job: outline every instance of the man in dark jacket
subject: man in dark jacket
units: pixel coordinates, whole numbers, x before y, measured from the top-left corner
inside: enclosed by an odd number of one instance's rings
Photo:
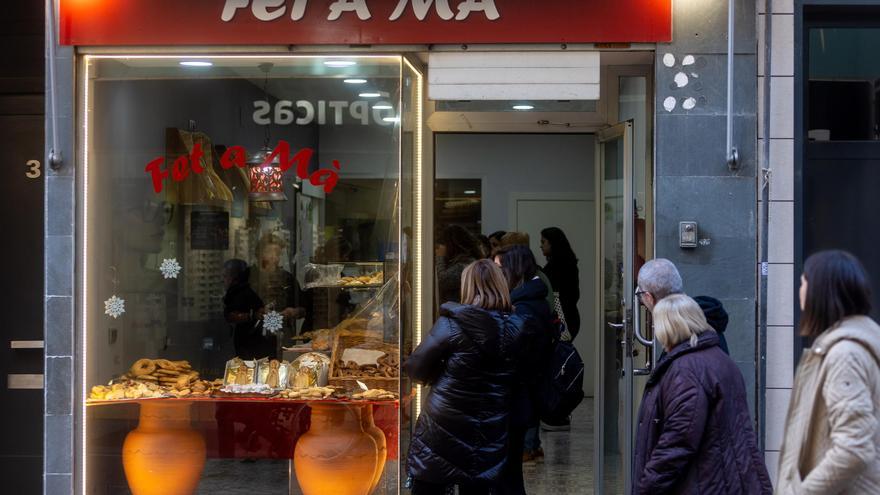
[[[667,259],[657,258],[644,264],[638,274],[638,286],[637,295],[640,302],[651,312],[658,301],[670,295],[684,293],[682,279],[675,265]],[[728,314],[719,300],[709,296],[698,296],[693,299],[699,304],[708,322],[718,335],[720,348],[728,355],[729,351],[724,333],[729,321]]]
[[[414,381],[430,385],[431,389],[416,425],[408,456],[408,474],[419,482],[441,486],[459,484],[459,493],[487,493],[500,477],[506,460],[511,393],[515,362],[509,358],[504,336],[517,334],[525,323],[521,317],[454,303],[445,303],[440,309],[440,317],[429,334],[404,364],[404,370]]]
[[[738,366],[718,348],[718,337],[714,332],[708,331],[701,334],[695,347],[686,340],[678,344],[662,357],[647,383],[639,414],[638,431],[634,447],[633,468],[634,482],[633,495],[689,494],[770,494],[772,489],[763,458],[758,448],[745,394],[745,385]]]

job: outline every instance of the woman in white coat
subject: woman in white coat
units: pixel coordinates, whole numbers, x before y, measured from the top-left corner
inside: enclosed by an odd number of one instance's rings
[[[811,256],[806,262],[801,280],[800,301],[802,312],[800,330],[803,336],[812,339],[812,346],[805,350],[798,368],[788,413],[784,440],[780,457],[776,494],[880,494],[880,364],[880,328],[868,315],[871,308],[871,290],[866,273],[860,262],[851,254],[840,251],[824,251]]]

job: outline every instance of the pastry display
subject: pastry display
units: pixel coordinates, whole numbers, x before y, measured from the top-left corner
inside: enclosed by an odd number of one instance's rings
[[[319,386],[327,386],[330,362],[329,357],[324,354],[314,352],[310,352],[302,355],[295,360],[290,364],[290,386],[294,388],[305,388]]]
[[[397,398],[397,394],[386,390],[380,389],[371,389],[359,393],[353,394],[352,398],[356,400],[392,400]]]
[[[199,373],[192,369],[188,361],[172,361],[165,359],[140,359],[131,366],[128,374],[122,377],[145,382],[149,382],[181,389],[186,388],[191,384],[199,379]]]
[[[280,389],[287,388],[290,374],[289,362],[274,359],[270,360],[259,360],[255,383],[266,384],[271,388],[276,390]]]
[[[398,378],[400,371],[399,355],[395,352],[360,348],[346,348],[335,362],[333,378],[351,377]]]
[[[251,383],[243,384],[234,383],[230,384],[227,384],[220,388],[219,392],[238,395],[247,394],[272,395],[275,391],[267,384],[261,384]]]
[[[224,378],[224,385],[236,384],[237,385],[245,385],[259,383],[258,377],[259,375],[258,371],[260,367],[268,364],[268,360],[264,359],[258,360],[245,360],[235,357],[226,363]],[[268,369],[265,370],[268,374]]]
[[[302,388],[297,387],[284,390],[279,393],[279,398],[292,399],[326,399],[331,397],[337,393],[337,389],[333,387],[306,387]]]
[[[191,368],[190,364],[186,361],[172,361],[165,359],[144,359],[137,360],[125,375],[107,385],[99,385],[92,387],[90,391],[89,400],[97,401],[170,397],[207,397],[223,383],[219,380],[212,382],[199,379],[199,373]]]
[[[382,285],[384,278],[384,274],[381,270],[368,275],[356,276],[344,276],[339,279],[338,285],[345,287],[356,287]]]

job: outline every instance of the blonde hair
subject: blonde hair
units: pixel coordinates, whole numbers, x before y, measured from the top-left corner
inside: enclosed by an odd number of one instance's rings
[[[484,259],[473,262],[463,270],[461,284],[462,304],[475,306],[488,310],[511,311],[512,307],[510,299],[508,285],[501,269],[492,260]]]
[[[711,331],[703,312],[695,300],[685,294],[673,294],[664,298],[657,303],[653,310],[654,331],[659,342],[667,350],[688,339],[692,347],[697,345],[699,335],[706,331]]]

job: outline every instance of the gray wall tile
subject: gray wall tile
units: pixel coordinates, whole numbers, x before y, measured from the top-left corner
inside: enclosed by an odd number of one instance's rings
[[[789,388],[793,387],[794,363],[794,327],[767,327],[767,354],[766,379],[767,387],[774,388]]]
[[[45,243],[46,257],[46,290],[48,296],[73,296],[74,263],[73,236],[51,236],[46,237]]]
[[[768,276],[768,325],[779,326],[794,326],[794,311],[795,297],[794,264],[770,264]]]
[[[794,203],[789,201],[783,202],[775,201],[771,201],[769,215],[769,230],[768,235],[769,239],[768,254],[770,263],[794,263]]]
[[[70,495],[74,493],[73,484],[73,476],[70,474],[57,475],[53,474],[46,474],[44,478],[45,483],[44,490],[44,495]]]
[[[725,334],[731,357],[736,361],[750,362],[754,360],[755,318],[755,299],[720,299],[728,314],[729,320],[728,327]],[[693,295],[702,295],[693,293]]]
[[[691,115],[708,114],[712,115],[721,113],[726,116],[727,96],[727,54],[695,54],[695,64],[682,67],[683,52],[678,52],[676,64],[670,68],[661,63],[657,64],[656,109],[657,114],[682,114]],[[757,98],[757,87],[754,77],[756,73],[756,55],[736,55],[734,62],[734,113],[738,115],[755,113],[747,111]],[[664,108],[664,101],[667,96],[677,97],[678,103],[671,113]],[[690,110],[685,110],[682,104],[686,97],[696,98],[696,107]],[[688,78],[685,86],[679,88],[675,81],[675,75],[682,73]],[[747,105],[738,105],[737,102],[747,102]]]
[[[771,71],[773,75],[792,76],[794,72],[794,16],[790,14],[780,15],[774,13],[772,21]],[[757,22],[758,36],[758,71],[759,75],[765,75],[764,66],[764,25],[766,16],[760,15]]]
[[[71,473],[73,469],[73,415],[49,415],[45,417],[45,465],[46,473],[52,474],[59,473]]]
[[[769,473],[771,481],[775,487],[776,484],[778,466],[779,460],[779,451],[765,451],[765,463]]]
[[[45,316],[45,343],[47,356],[73,356],[73,298],[69,296],[46,297]]]
[[[72,414],[73,386],[74,382],[73,369],[73,359],[69,357],[51,357],[46,359],[46,390],[45,394],[46,400],[45,408],[47,415],[67,415]]]
[[[74,234],[74,178],[66,176],[48,176],[46,180],[47,192],[45,218],[48,235],[70,236]]]
[[[772,4],[771,6],[773,15],[774,14],[786,13],[790,14],[794,12],[793,6],[794,2],[793,0],[772,0]],[[759,13],[763,13],[766,11],[765,6],[765,0],[757,0],[757,9]]]
[[[662,176],[656,178],[657,204],[657,227],[656,231],[658,236],[671,235],[676,237],[674,251],[696,256],[703,252],[712,252],[702,246],[692,250],[679,250],[677,241],[678,222],[684,220],[695,220],[699,222],[699,237],[716,240],[734,238],[755,238],[757,230],[755,208],[756,202],[755,179],[746,177],[686,177]]]
[[[727,42],[728,2],[715,0],[696,2],[673,2],[673,43],[681,50],[697,53],[727,53]],[[735,27],[735,49],[737,53],[755,53],[756,49],[755,33],[756,20],[755,3],[751,0],[731,0],[736,2]]]
[[[755,177],[759,150],[754,137],[758,119],[755,115],[737,116],[733,119],[733,142],[739,153],[740,159],[740,169],[734,173],[730,172],[726,162],[726,115],[679,115],[669,114],[661,109],[656,118],[656,145],[658,157],[669,157],[669,159],[657,163],[657,176],[728,176]]]
[[[780,450],[784,435],[786,414],[791,394],[791,389],[767,389],[766,394],[766,417],[765,446],[766,450],[776,451]]]

